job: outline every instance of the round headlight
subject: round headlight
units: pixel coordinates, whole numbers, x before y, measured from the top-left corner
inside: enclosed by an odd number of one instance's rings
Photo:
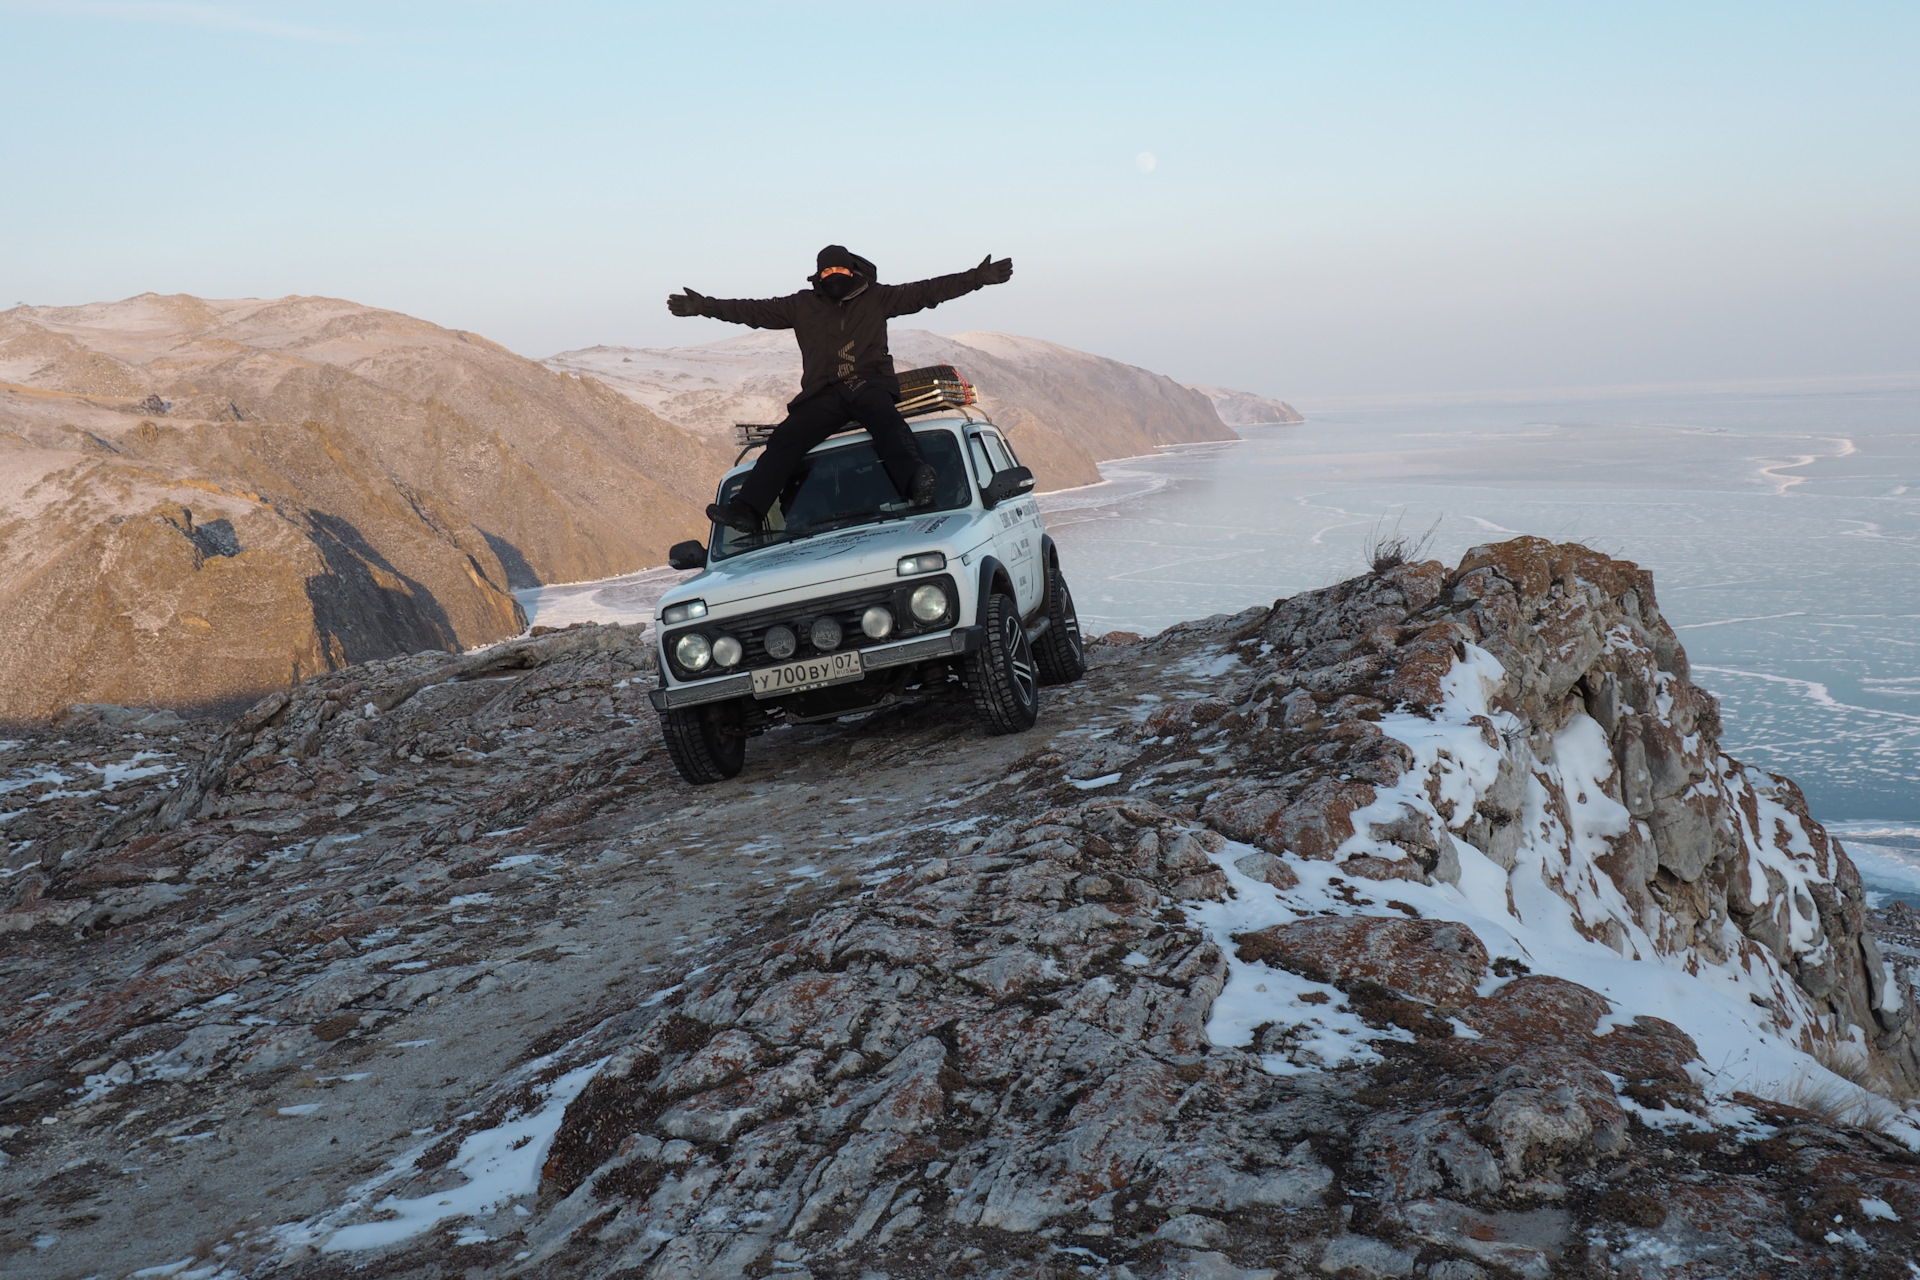
[[[698,633],[689,633],[680,637],[676,643],[674,652],[676,660],[683,669],[691,671],[699,671],[707,667],[712,659],[712,649],[706,637]]]
[[[810,632],[810,640],[814,649],[825,652],[837,648],[841,642],[843,633],[839,624],[831,617],[822,617],[813,622]]]
[[[866,636],[876,640],[884,639],[891,634],[894,624],[893,617],[889,610],[881,606],[873,606],[864,611],[861,621],[862,630]]]
[[[797,638],[793,630],[784,625],[776,625],[767,630],[763,639],[764,648],[769,656],[777,660],[784,660],[793,656],[797,649]]]
[[[946,593],[941,586],[929,583],[916,588],[910,598],[911,611],[916,619],[924,623],[932,623],[945,616],[949,608],[949,601]]]
[[[734,637],[722,635],[712,643],[712,658],[721,667],[733,667],[741,661],[744,651],[741,642]]]

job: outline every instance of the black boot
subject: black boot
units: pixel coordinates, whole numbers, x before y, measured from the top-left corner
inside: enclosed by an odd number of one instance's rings
[[[939,475],[932,466],[923,462],[914,473],[909,488],[909,498],[915,507],[926,507],[932,505],[936,497]]]
[[[706,516],[711,522],[725,526],[743,534],[752,535],[760,533],[762,517],[743,503],[735,500],[724,504],[710,504],[706,509]]]

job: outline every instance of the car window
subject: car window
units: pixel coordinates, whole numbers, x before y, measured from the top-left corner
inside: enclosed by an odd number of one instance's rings
[[[923,453],[939,477],[934,501],[929,508],[916,508],[893,487],[869,439],[863,438],[838,447],[806,455],[768,513],[764,532],[750,535],[720,526],[710,554],[716,561],[750,550],[840,528],[929,511],[949,510],[970,505],[973,496],[958,441],[950,431],[934,430],[915,433]],[[725,480],[719,494],[722,502],[730,501],[744,484],[747,472]]]
[[[984,487],[991,479],[996,469],[988,454],[980,436],[976,433],[969,436],[970,451],[973,461],[978,483]]]
[[[984,432],[980,434],[984,442],[995,472],[1006,470],[1016,465],[1012,460],[1004,443],[997,434]]]

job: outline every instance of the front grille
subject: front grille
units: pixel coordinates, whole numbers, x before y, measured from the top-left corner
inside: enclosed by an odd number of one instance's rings
[[[683,672],[675,662],[674,673],[684,680],[708,679],[830,652],[865,649],[952,627],[957,620],[958,592],[953,578],[945,573],[908,579],[887,585],[677,629],[662,636],[662,651],[670,656],[679,637],[693,631],[706,635],[709,640],[728,634],[740,641],[745,652],[741,664],[731,668],[713,667],[698,673]],[[944,587],[950,603],[948,616],[931,624],[919,624],[907,609],[912,590],[931,581]],[[869,638],[861,629],[860,620],[865,610],[875,605],[885,605],[895,617],[894,631],[882,639]],[[777,624],[792,628],[799,645],[788,659],[774,659],[765,652],[765,633]],[[841,628],[842,640],[835,650],[815,650],[808,635],[813,622],[823,617],[831,617]]]

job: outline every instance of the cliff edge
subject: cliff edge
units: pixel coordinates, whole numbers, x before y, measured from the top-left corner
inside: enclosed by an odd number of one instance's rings
[[[1881,950],[1856,873],[1790,783],[1726,756],[1713,699],[1695,686],[1646,572],[1579,547],[1525,538],[1472,550],[1457,567],[1408,563],[1238,615],[1095,644],[1088,676],[1051,694],[1034,732],[991,740],[931,707],[768,735],[738,783],[698,792],[674,784],[642,697],[652,654],[629,629],[589,626],[466,656],[428,654],[326,674],[226,725],[171,726],[107,708],[12,757],[18,796],[0,934],[25,1001],[7,1011],[0,1098],[8,1240],[22,1275],[166,1265],[283,1274],[643,1276],[1253,1276],[1721,1276],[1788,1267],[1899,1277],[1920,1244],[1920,1144],[1911,950]]]

